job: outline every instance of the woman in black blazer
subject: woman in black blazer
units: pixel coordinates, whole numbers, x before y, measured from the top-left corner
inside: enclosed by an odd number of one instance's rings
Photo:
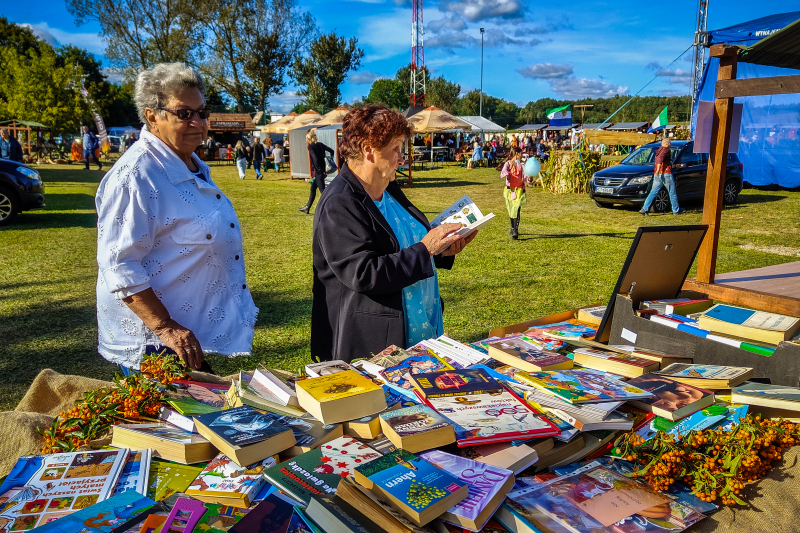
[[[451,269],[456,255],[475,237],[476,232],[465,239],[454,234],[460,224],[444,224],[432,230],[426,217],[410,203],[394,180],[397,168],[403,163],[402,146],[411,130],[404,116],[381,105],[368,105],[350,112],[344,119],[340,150],[348,160],[320,200],[315,214],[313,244],[313,296],[311,342],[311,356],[316,361],[337,359],[348,361],[375,353],[392,344],[402,347],[441,334],[441,308],[435,268]]]

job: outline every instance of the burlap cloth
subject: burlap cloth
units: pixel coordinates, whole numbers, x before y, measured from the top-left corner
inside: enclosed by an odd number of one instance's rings
[[[746,487],[742,494],[743,498],[751,504],[745,508],[724,508],[706,518],[688,530],[693,533],[769,533],[800,532],[800,447],[796,447],[784,453],[784,459],[763,479]],[[110,385],[111,383],[79,376],[63,375],[46,368],[36,377],[28,391],[14,411],[0,412],[0,429],[2,433],[0,440],[0,477],[7,475],[20,456],[39,453],[44,440],[35,432],[37,426],[44,429],[50,426],[55,415],[72,407],[75,401],[81,397],[83,392]],[[230,384],[230,378],[192,372],[192,380],[224,384]]]
[[[50,369],[44,369],[39,373],[14,411],[0,412],[0,430],[2,434],[0,441],[0,477],[6,476],[20,456],[39,453],[44,443],[42,437],[36,432],[36,428],[46,429],[50,427],[56,415],[73,407],[76,400],[80,399],[84,392],[111,385],[110,382],[72,375],[62,375]],[[226,378],[193,371],[190,375],[192,380],[221,384],[230,384],[230,377]],[[94,445],[107,445],[111,439],[101,439],[92,443]]]

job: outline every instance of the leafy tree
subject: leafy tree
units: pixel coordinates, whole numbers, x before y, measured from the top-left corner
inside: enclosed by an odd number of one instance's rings
[[[198,41],[197,20],[198,6],[187,0],[106,0],[100,5],[94,0],[66,0],[66,6],[79,26],[92,20],[99,22],[107,46],[105,54],[113,66],[121,71],[130,80],[134,80],[137,70],[150,67],[157,63],[187,61]]]
[[[348,40],[333,33],[319,36],[311,45],[307,57],[297,57],[293,65],[292,76],[300,85],[305,86],[298,93],[305,98],[307,104],[314,106],[321,105],[333,108],[339,105],[341,100],[340,87],[350,71],[357,71],[365,52],[356,46],[358,41],[354,36]]]
[[[438,107],[452,114],[456,114],[461,86],[455,83],[448,81],[442,76],[428,80],[426,90],[427,90],[426,101],[427,105]]]
[[[20,26],[14,23],[10,23],[5,17],[0,17],[0,48],[14,47],[18,53],[27,54],[28,50],[38,48],[41,41],[38,39],[30,28]]]
[[[407,108],[409,104],[409,99],[408,92],[397,80],[389,79],[378,79],[373,83],[368,96],[364,98],[364,101],[370,103],[382,103],[388,107],[403,110]]]
[[[411,69],[409,64],[400,68],[396,73],[395,78],[401,85],[404,89],[406,93],[410,95],[411,90],[410,86],[411,74]],[[426,90],[427,88],[427,80],[431,79],[430,73],[426,65],[423,69],[422,74],[424,74],[426,81]]]

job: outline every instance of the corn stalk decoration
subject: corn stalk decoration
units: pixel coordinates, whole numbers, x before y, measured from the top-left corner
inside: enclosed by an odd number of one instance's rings
[[[578,149],[571,151],[551,151],[549,161],[542,165],[541,178],[540,180],[542,187],[554,194],[587,193],[590,181],[594,173],[600,169],[601,153],[593,152],[580,145]]]

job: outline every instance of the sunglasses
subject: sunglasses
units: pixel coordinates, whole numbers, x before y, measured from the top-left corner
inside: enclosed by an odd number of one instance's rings
[[[200,120],[204,120],[208,119],[211,113],[209,110],[205,109],[196,110],[188,109],[174,109],[159,107],[158,110],[162,110],[166,111],[175,116],[182,121],[186,121],[191,120],[195,113]]]

